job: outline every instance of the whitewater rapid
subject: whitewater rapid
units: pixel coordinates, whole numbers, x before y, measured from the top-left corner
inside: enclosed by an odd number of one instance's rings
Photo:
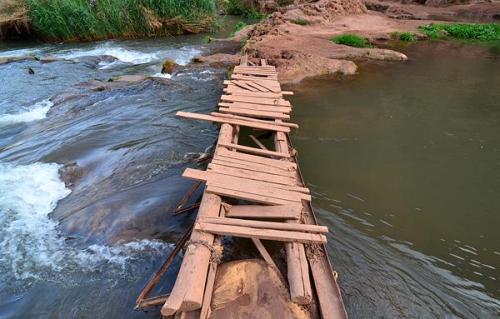
[[[100,271],[102,267],[119,271],[125,271],[127,263],[134,259],[135,254],[142,251],[153,251],[159,253],[170,250],[170,245],[154,240],[147,240],[135,241],[114,246],[98,245],[92,245],[82,250],[69,245],[58,229],[58,222],[50,218],[50,214],[55,208],[58,202],[68,196],[71,192],[60,179],[59,174],[60,165],[53,163],[36,163],[25,165],[17,165],[9,163],[0,163],[0,272],[3,278],[12,276],[17,280],[63,280],[67,272],[87,272]]]

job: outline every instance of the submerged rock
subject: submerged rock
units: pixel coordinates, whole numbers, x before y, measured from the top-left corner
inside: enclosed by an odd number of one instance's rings
[[[176,62],[170,59],[168,59],[163,63],[161,73],[166,74],[172,74],[178,65]]]
[[[279,318],[296,319],[311,319],[311,314],[290,300],[289,293],[279,273],[262,260],[251,259],[249,260],[241,260],[224,263],[219,266],[217,272],[211,306],[212,313],[209,318],[213,319],[224,318],[248,318],[271,319]]]

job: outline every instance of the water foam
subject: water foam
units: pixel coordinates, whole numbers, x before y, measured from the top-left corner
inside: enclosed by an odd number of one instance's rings
[[[68,272],[89,272],[102,271],[102,266],[120,271],[125,270],[127,264],[142,252],[152,252],[164,253],[169,245],[158,241],[146,240],[131,242],[115,246],[93,245],[83,249],[78,249],[67,244],[65,240],[58,231],[57,222],[49,218],[49,214],[53,211],[58,202],[70,194],[69,190],[60,179],[58,171],[61,165],[50,163],[37,163],[26,165],[17,165],[6,163],[0,163],[0,274],[4,277],[13,276],[15,280],[66,280]]]
[[[184,47],[176,49],[165,49],[152,52],[147,52],[123,47],[116,43],[109,42],[90,49],[74,49],[64,52],[56,54],[55,55],[64,59],[77,60],[82,57],[97,56],[112,56],[121,62],[135,64],[143,64],[161,60],[166,58],[170,58],[180,65],[184,65],[190,62],[193,57],[201,52],[201,51],[193,47]],[[112,62],[103,62],[99,63],[99,67],[103,69],[111,67],[117,64],[117,60]]]
[[[19,123],[29,122],[42,119],[46,117],[47,113],[54,104],[49,100],[45,100],[38,102],[33,105],[22,112],[14,114],[6,114],[0,115],[0,126],[9,125]]]

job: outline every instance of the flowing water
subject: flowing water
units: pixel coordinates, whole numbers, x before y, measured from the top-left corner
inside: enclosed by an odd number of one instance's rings
[[[500,318],[500,55],[489,50],[456,44],[442,45],[431,42],[407,48],[410,62],[362,65],[358,75],[349,79],[333,80],[310,80],[289,88],[297,93],[291,99],[294,106],[294,120],[301,126],[291,138],[301,155],[300,164],[306,180],[314,193],[313,200],[320,222],[331,228],[328,246],[331,257],[338,270],[348,313],[354,318]]]
[[[202,36],[187,36],[168,39],[51,45],[8,43],[0,44],[0,56],[38,55],[62,59],[51,63],[29,61],[0,65],[0,318],[158,318],[158,308],[147,312],[133,311],[136,295],[172,248],[173,241],[191,224],[193,216],[170,216],[170,212],[192,183],[179,177],[184,168],[195,165],[191,159],[211,146],[217,137],[217,127],[206,123],[177,119],[174,112],[182,110],[207,113],[216,107],[226,70],[210,68],[184,68],[170,78],[160,75],[162,59],[171,58],[184,65],[195,55],[219,49],[202,43]],[[492,318],[500,315],[499,286],[500,249],[498,232],[500,201],[500,154],[499,63],[497,57],[481,50],[455,49],[451,51],[421,45],[410,52],[411,63],[363,66],[360,75],[347,80],[314,80],[294,87],[294,117],[302,127],[292,138],[300,152],[302,168],[314,194],[318,218],[332,229],[328,248],[339,272],[347,308],[352,318],[397,317],[420,318]],[[118,86],[108,79],[127,74],[149,75],[153,78]],[[169,292],[181,259],[177,259],[162,281],[158,293]]]

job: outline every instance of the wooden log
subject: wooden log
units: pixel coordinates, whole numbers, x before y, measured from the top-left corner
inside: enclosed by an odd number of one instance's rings
[[[222,143],[219,145],[229,148],[249,153],[273,157],[284,158],[289,158],[291,154],[273,151],[265,150],[260,149],[241,145],[229,143]]]
[[[247,117],[237,116],[239,115],[226,114],[214,112],[212,112],[211,115],[214,116],[226,118],[240,119],[244,119],[250,121],[262,123],[268,123],[271,122],[267,120],[253,119],[254,118],[251,119]],[[299,126],[297,124],[293,123],[284,122],[280,125],[292,128],[299,128]]]
[[[251,97],[232,95],[222,95],[221,99],[222,101],[239,102],[255,104],[259,104],[277,106],[286,106],[290,107],[291,105],[289,101],[282,99],[261,98],[255,97]]]
[[[161,295],[149,298],[143,299],[137,304],[136,309],[142,309],[150,307],[152,307],[164,304],[165,302],[168,298],[169,294],[164,294],[162,295]]]
[[[188,245],[175,283],[170,295],[161,310],[162,316],[169,316],[179,311],[191,311],[201,308],[211,252],[206,246],[199,244],[195,245]],[[203,217],[218,216],[220,211],[221,201],[220,197],[212,193],[205,192],[203,196],[198,215],[198,217]],[[193,231],[190,239],[194,242],[205,242],[212,244],[214,239],[213,235],[203,232]],[[233,129],[232,125],[222,124],[218,142],[227,142],[231,141]]]
[[[221,187],[214,186],[209,184],[206,189],[207,192],[219,195],[248,201],[269,205],[289,205],[290,203],[289,201],[275,198],[263,195],[255,194],[247,192],[242,191],[238,191]]]
[[[209,121],[221,123],[225,123],[235,125],[239,125],[244,126],[261,129],[274,131],[289,132],[291,128],[284,126],[277,126],[279,125],[261,123],[253,121],[246,120],[233,118],[223,118],[204,114],[200,114],[180,111],[176,113],[177,116],[192,119]]]
[[[263,229],[287,230],[290,231],[303,232],[324,234],[328,233],[328,228],[325,226],[314,225],[310,225],[295,223],[274,222],[264,221],[249,220],[232,218],[210,217],[203,217],[198,219],[199,222],[225,225],[240,226]]]
[[[260,239],[254,238],[252,238],[252,240],[257,249],[263,258],[271,267],[275,268],[278,273],[279,273],[279,269],[270,255],[262,243]]]
[[[236,205],[230,207],[228,212],[226,214],[227,217],[244,218],[276,219],[299,219],[302,210],[302,206],[296,205],[267,206],[258,205]]]
[[[249,238],[256,238],[260,239],[281,241],[288,242],[317,243],[326,243],[326,237],[321,234],[317,234],[300,232],[266,229],[262,229],[238,226],[215,224],[200,222],[196,222],[195,229],[201,231],[221,235]]]
[[[232,107],[228,108],[221,108],[223,107],[219,108],[219,112],[224,113],[254,117],[258,118],[281,119],[290,119],[290,116],[286,114],[278,112],[262,111],[258,110],[254,110],[243,108]]]

